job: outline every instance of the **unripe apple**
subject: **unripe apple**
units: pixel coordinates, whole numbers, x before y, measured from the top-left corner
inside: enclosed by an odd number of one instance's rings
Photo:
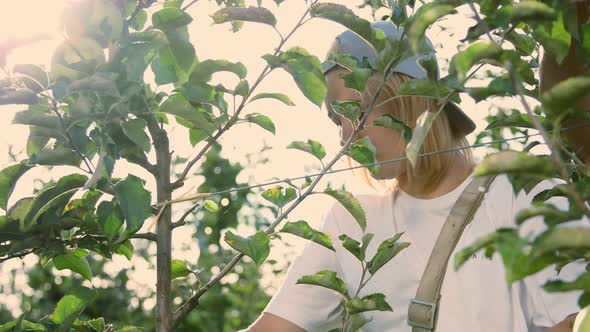
[[[590,332],[590,306],[587,306],[578,313],[575,320],[573,328],[573,332]]]

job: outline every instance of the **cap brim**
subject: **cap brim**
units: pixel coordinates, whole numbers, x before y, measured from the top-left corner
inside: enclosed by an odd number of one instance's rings
[[[466,115],[456,103],[448,101],[445,107],[446,112],[449,119],[450,125],[457,130],[460,134],[466,135],[472,132],[476,129],[476,125],[470,117]]]

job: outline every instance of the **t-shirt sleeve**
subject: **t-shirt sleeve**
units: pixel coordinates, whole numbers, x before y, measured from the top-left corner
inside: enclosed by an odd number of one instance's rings
[[[322,270],[329,270],[336,271],[338,275],[342,277],[340,265],[334,251],[328,249],[311,241],[307,241],[301,255],[296,257],[292,262],[280,287],[263,311],[283,318],[297,325],[307,331],[328,331],[333,328],[339,327],[342,309],[341,304],[341,296],[334,291],[319,286],[296,283],[299,278],[306,275],[312,275]],[[335,220],[333,220],[333,209],[330,208],[324,218],[320,230],[330,236],[333,243],[337,238]]]
[[[554,326],[572,313],[579,311],[577,303],[581,292],[577,291],[549,293],[541,287],[548,281],[554,279],[569,281],[574,280],[585,271],[585,264],[581,262],[574,262],[564,266],[558,274],[554,265],[549,266],[542,270],[524,279],[521,283],[524,289],[525,299],[524,311],[531,331],[535,331]],[[514,207],[514,217],[520,210],[531,206],[533,198],[542,191],[552,188],[559,183],[558,180],[547,180],[542,182],[526,195],[523,191],[516,197]],[[534,217],[524,222],[520,229],[521,236],[539,234],[547,229],[542,217]],[[569,204],[565,197],[553,197],[545,202],[552,204],[562,210],[568,210]],[[567,227],[589,225],[587,218],[577,221],[567,222],[557,227]]]

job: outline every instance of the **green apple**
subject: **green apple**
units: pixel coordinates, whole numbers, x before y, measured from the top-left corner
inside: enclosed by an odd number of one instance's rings
[[[578,313],[575,320],[572,332],[590,332],[590,306],[587,306]]]

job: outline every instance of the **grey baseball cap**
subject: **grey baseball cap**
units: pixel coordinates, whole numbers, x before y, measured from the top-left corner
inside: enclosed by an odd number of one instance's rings
[[[351,55],[361,61],[364,56],[373,68],[375,65],[376,53],[373,47],[365,40],[351,30],[346,30],[336,37],[339,44],[339,48],[338,53]],[[409,76],[413,78],[420,79],[427,77],[427,71],[418,64],[418,60],[424,57],[434,56],[435,50],[430,42],[426,37],[425,48],[432,50],[432,54],[421,54],[410,57],[399,63],[392,71],[398,72]],[[459,133],[466,135],[474,131],[476,127],[475,123],[462,111],[456,103],[448,101],[444,108],[447,113],[451,126]],[[398,39],[402,36],[403,28],[397,27],[390,21],[371,22],[371,27],[382,30],[387,38]],[[322,69],[325,76],[331,70],[340,67],[338,64],[331,60],[327,60],[322,63]],[[436,79],[439,79],[439,69],[437,64],[436,69]]]

